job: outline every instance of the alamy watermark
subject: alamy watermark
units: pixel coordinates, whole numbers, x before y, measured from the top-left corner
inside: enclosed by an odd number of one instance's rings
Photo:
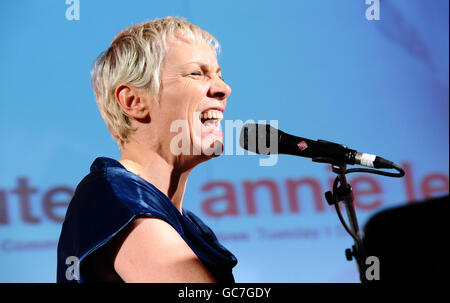
[[[373,280],[379,281],[380,279],[380,262],[378,257],[374,256],[368,256],[365,261],[365,265],[370,265],[366,268],[365,273],[365,277],[367,281],[375,281]]]
[[[65,4],[70,6],[66,8],[65,14],[65,18],[69,21],[80,20],[80,1],[78,0],[65,0]]]
[[[217,155],[239,155],[256,155],[255,151],[264,156],[259,159],[259,166],[275,166],[278,160],[278,138],[277,134],[278,126],[278,120],[270,120],[267,124],[267,120],[258,120],[257,122],[260,128],[258,136],[249,136],[246,144],[251,152],[247,152],[240,146],[239,142],[240,132],[246,124],[255,125],[255,121],[251,120],[244,121],[240,120],[224,120],[224,127],[223,131],[224,137],[224,143],[216,137],[222,135],[222,130],[217,127],[207,129],[208,134],[200,136],[196,139],[190,137],[190,126],[187,120],[174,120],[170,126],[170,132],[177,134],[170,140],[170,150],[173,155]],[[194,125],[194,132],[199,133],[204,132],[208,126]],[[266,124],[272,127],[270,132],[266,132]]]
[[[65,262],[68,267],[66,270],[65,275],[66,279],[70,281],[75,280],[80,280],[80,269],[79,264],[80,262],[78,257],[74,256],[70,256],[68,257],[67,257]]]
[[[365,14],[366,19],[370,21],[375,20],[380,20],[380,0],[365,0],[366,5],[368,5],[370,6],[366,9]]]

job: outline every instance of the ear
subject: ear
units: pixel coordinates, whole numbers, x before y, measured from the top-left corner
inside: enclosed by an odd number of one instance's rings
[[[141,90],[128,83],[123,83],[118,85],[115,91],[115,98],[119,105],[126,114],[136,120],[143,120],[149,118],[149,111],[145,94],[143,94]]]

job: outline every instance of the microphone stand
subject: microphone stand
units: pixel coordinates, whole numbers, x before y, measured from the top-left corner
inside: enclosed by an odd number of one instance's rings
[[[333,192],[328,192],[324,194],[329,205],[335,205],[338,214],[340,215],[339,202],[343,202],[345,207],[350,227],[351,234],[354,239],[354,244],[351,249],[349,248],[345,250],[345,254],[348,261],[350,261],[354,258],[358,266],[359,273],[361,282],[365,283],[368,282],[365,276],[365,268],[366,266],[365,261],[367,256],[366,255],[361,232],[360,232],[357,218],[353,202],[354,198],[351,186],[347,182],[345,174],[346,169],[346,165],[340,165],[332,164],[332,171],[337,175],[337,179],[339,183],[338,187],[333,186]],[[343,218],[341,220],[344,224]],[[347,228],[349,227],[343,225]]]
[[[331,159],[330,159],[320,157],[311,159],[315,162],[330,163],[332,167],[332,171],[337,175],[333,185],[333,190],[325,193],[325,198],[330,206],[335,206],[338,215],[344,227],[354,240],[354,244],[352,247],[345,250],[345,254],[348,261],[350,261],[354,258],[357,264],[361,282],[366,283],[368,282],[365,276],[365,272],[366,266],[365,261],[367,256],[365,250],[353,202],[354,198],[351,186],[347,182],[345,174],[346,170],[346,165],[341,163],[336,163]],[[350,229],[345,223],[340,210],[339,202],[343,202],[345,207],[350,226]]]

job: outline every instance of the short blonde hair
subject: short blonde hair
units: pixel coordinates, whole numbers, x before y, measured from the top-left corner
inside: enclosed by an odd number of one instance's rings
[[[91,82],[99,110],[112,136],[118,144],[119,150],[122,151],[124,143],[128,141],[128,136],[133,129],[129,118],[116,101],[115,96],[115,90],[120,83],[127,83],[142,88],[148,88],[151,94],[157,99],[160,87],[160,69],[167,50],[167,38],[176,38],[177,33],[192,41],[201,40],[209,43],[217,55],[220,50],[219,42],[209,33],[183,18],[175,17],[166,17],[141,23],[127,28],[121,31],[116,35],[108,49],[100,54],[95,61],[91,73]]]

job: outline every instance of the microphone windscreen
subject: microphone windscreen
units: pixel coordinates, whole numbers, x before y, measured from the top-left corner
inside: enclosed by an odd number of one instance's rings
[[[278,153],[278,130],[268,124],[261,124],[247,123],[241,128],[240,138],[239,142],[241,147],[246,150],[259,154],[263,155],[276,154]]]

